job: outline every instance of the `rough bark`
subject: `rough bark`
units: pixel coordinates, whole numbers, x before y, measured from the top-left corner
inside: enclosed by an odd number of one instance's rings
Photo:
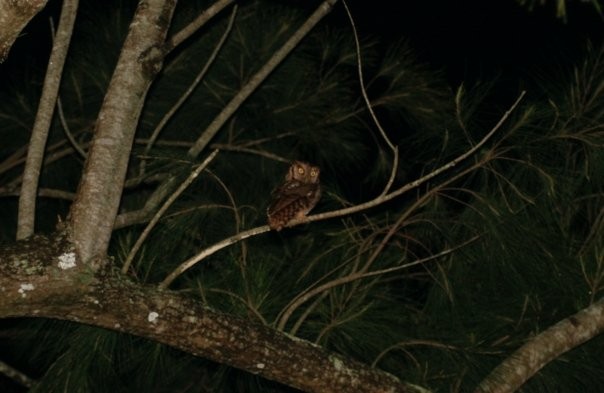
[[[25,1],[9,0],[0,0],[0,33],[0,63],[2,63],[6,58],[10,49],[22,30],[27,24],[46,4],[48,0],[29,0]]]
[[[308,392],[413,392],[421,390],[400,383],[395,377],[340,355],[327,352],[320,347],[251,321],[213,311],[194,299],[172,292],[133,283],[116,271],[104,270],[94,272],[76,260],[75,250],[66,235],[57,235],[53,238],[35,237],[0,249],[0,318],[29,316],[55,318],[79,322],[145,337],[180,349],[191,354],[214,360]]]
[[[501,393],[514,392],[543,367],[566,352],[580,345],[603,332],[604,328],[604,299],[601,299],[588,307],[554,325],[533,338],[507,358],[482,381],[474,393]]]
[[[17,239],[23,239],[30,236],[34,233],[36,202],[40,173],[45,153],[45,149],[57,99],[64,66],[75,22],[78,6],[78,0],[64,0],[58,28],[53,44],[34,125],[30,139],[19,200],[17,235]]]
[[[147,92],[156,74],[162,69],[163,53],[160,49],[165,39],[176,3],[176,0],[150,0],[140,2],[133,18],[129,32],[124,44],[96,123],[94,139],[90,148],[75,202],[72,206],[70,217],[77,254],[82,261],[90,262],[105,255],[119,206],[134,136]]]

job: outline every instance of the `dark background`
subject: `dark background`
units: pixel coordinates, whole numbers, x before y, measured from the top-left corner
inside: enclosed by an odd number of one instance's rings
[[[597,47],[603,42],[604,22],[589,2],[569,1],[566,20],[556,17],[555,0],[549,0],[546,5],[537,7],[532,12],[521,6],[514,0],[481,0],[453,1],[449,0],[411,1],[382,0],[368,1],[358,0],[349,2],[360,36],[377,35],[385,45],[404,39],[408,40],[420,59],[431,68],[442,70],[451,87],[455,88],[463,82],[498,80],[503,82],[531,78],[553,75],[551,69],[572,67],[580,57],[590,42]],[[23,73],[33,73],[39,81],[44,72],[50,47],[48,16],[57,14],[61,4],[59,0],[50,0],[47,8],[30,23],[12,49],[6,62],[0,66],[0,87],[20,79]],[[342,7],[339,3],[324,23],[347,29],[351,27]],[[275,0],[293,6],[313,10],[318,2]],[[107,7],[111,6],[115,2],[107,1]],[[0,378],[0,392],[4,380]]]
[[[494,76],[532,72],[558,64],[564,66],[570,64],[583,52],[586,42],[590,41],[596,45],[602,42],[604,23],[590,2],[568,1],[566,21],[556,17],[555,1],[548,1],[546,5],[535,7],[531,12],[513,0],[465,1],[438,0],[428,1],[397,1],[379,0],[375,1],[354,1],[349,4],[362,34],[377,34],[386,41],[408,38],[421,59],[434,66],[443,68],[449,81],[455,85],[470,79],[488,79]],[[338,19],[344,12],[338,12]]]
[[[568,0],[566,18],[556,17],[555,0],[548,0],[545,5],[535,7],[531,10],[518,4],[517,0],[433,0],[427,1],[353,0],[348,2],[360,35],[377,37],[385,45],[405,39],[409,41],[421,60],[431,67],[442,70],[452,87],[456,88],[462,82],[484,81],[496,78],[513,79],[538,75],[544,69],[564,68],[577,62],[589,42],[597,47],[604,37],[604,20],[589,1]],[[13,47],[6,62],[0,65],[0,75],[21,73],[25,62],[31,67],[27,72],[43,73],[50,48],[48,15],[58,16],[61,1],[50,0],[46,8],[25,29]],[[336,26],[350,29],[350,23],[340,2],[324,22]],[[284,5],[305,8],[311,13],[319,2],[282,0],[274,0]],[[84,7],[87,0],[80,2],[80,7]],[[0,78],[1,83],[7,83],[6,78]],[[106,5],[111,7],[112,1],[108,1]]]
[[[515,77],[538,73],[542,69],[557,66],[565,67],[573,63],[583,52],[588,41],[597,47],[604,36],[604,22],[591,3],[577,0],[567,1],[567,14],[565,18],[556,17],[555,1],[551,0],[531,10],[518,4],[516,0],[432,0],[428,1],[354,0],[348,3],[361,36],[376,36],[385,44],[408,39],[420,59],[430,66],[443,71],[453,87],[464,81],[489,80],[495,77]],[[19,72],[23,65],[23,56],[27,58],[27,64],[34,58],[39,72],[43,71],[50,47],[49,27],[48,20],[49,15],[58,15],[61,1],[50,0],[46,9],[37,16],[24,31],[13,47],[5,64],[0,65],[0,74]],[[351,28],[341,3],[337,4],[331,15],[324,22],[337,27]],[[274,0],[284,5],[307,8],[310,13],[319,2]],[[80,6],[84,7],[87,0],[83,0]],[[3,76],[0,83],[7,82]],[[107,1],[107,7],[114,1]]]

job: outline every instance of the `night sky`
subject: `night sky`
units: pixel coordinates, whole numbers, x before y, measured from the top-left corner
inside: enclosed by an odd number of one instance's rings
[[[568,5],[566,22],[556,17],[555,1],[549,0],[545,6],[539,6],[529,12],[514,0],[465,0],[399,1],[378,0],[374,1],[351,1],[350,5],[362,33],[378,34],[386,41],[408,38],[421,60],[436,68],[444,69],[449,80],[454,86],[465,80],[486,79],[497,76],[527,72],[537,72],[541,68],[551,67],[555,63],[561,65],[572,64],[583,52],[588,39],[596,46],[603,41],[604,33],[604,21],[589,3],[571,0]],[[335,12],[337,19],[344,14],[341,10]]]

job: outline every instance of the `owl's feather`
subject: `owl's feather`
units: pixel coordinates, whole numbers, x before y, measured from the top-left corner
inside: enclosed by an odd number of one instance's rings
[[[307,203],[311,201],[311,197],[318,191],[320,192],[320,185],[315,183],[316,184],[300,184],[294,187],[287,185],[280,187],[275,191],[273,200],[269,206],[268,210],[268,214],[271,215],[281,210],[287,206],[290,205],[296,201],[305,202]]]

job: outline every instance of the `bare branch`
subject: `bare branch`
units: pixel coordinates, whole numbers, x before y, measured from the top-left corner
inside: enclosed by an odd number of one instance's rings
[[[138,122],[149,87],[163,65],[163,54],[160,48],[165,39],[176,3],[174,0],[148,0],[140,3],[136,11],[110,83],[95,126],[95,135],[88,153],[83,175],[78,190],[78,197],[72,206],[70,214],[70,223],[77,252],[82,261],[91,262],[93,258],[103,256],[106,252],[121,198],[127,167]]]
[[[213,17],[230,4],[234,2],[234,0],[219,0],[209,7],[193,21],[188,25],[166,41],[164,48],[165,53],[168,53],[191,36]]]
[[[604,331],[604,297],[598,301],[569,317],[559,322],[536,336],[517,350],[492,371],[480,384],[474,393],[499,393],[514,392],[519,388],[529,379],[550,362],[566,352],[580,345],[598,335]]]
[[[62,73],[70,42],[78,6],[78,0],[64,0],[62,7],[59,25],[50,56],[39,105],[31,136],[23,177],[21,194],[19,199],[17,233],[17,239],[23,239],[32,235],[34,231],[36,203],[36,196],[44,152],[58,94]]]
[[[9,378],[23,386],[30,388],[34,385],[34,380],[30,377],[0,360],[0,374],[4,375]]]
[[[127,257],[122,268],[122,273],[127,273],[134,257],[151,231],[165,212],[172,204],[197,177],[211,162],[219,152],[219,150],[214,150],[201,164],[197,166],[187,178],[171,196],[166,200],[162,206],[156,213],[152,219],[145,228],[143,232],[139,237]]]
[[[263,150],[244,147],[239,145],[225,144],[211,144],[210,147],[215,148],[226,151],[231,151],[251,154],[256,155],[275,161],[290,164],[291,160],[282,157],[276,154]]]
[[[335,287],[361,279],[395,272],[425,263],[429,261],[434,260],[449,254],[477,240],[479,236],[475,236],[470,239],[454,247],[451,247],[436,254],[401,265],[374,271],[368,271],[370,266],[374,259],[384,246],[385,242],[383,239],[376,251],[368,258],[368,261],[363,268],[358,271],[349,274],[345,276],[336,278],[330,281],[313,288],[307,289],[299,294],[281,311],[277,317],[277,330],[284,330],[287,322],[289,318],[298,307],[313,297]],[[392,227],[384,239],[388,239],[404,218],[408,217],[413,208],[409,208]],[[434,189],[440,189],[446,185],[442,184]]]
[[[284,44],[283,46],[276,51],[257,73],[253,75],[250,79],[214,119],[197,140],[192,148],[187,152],[190,156],[195,157],[206,147],[225,123],[241,105],[258,87],[266,78],[285,58],[323,17],[329,13],[338,0],[324,0],[316,10]]]
[[[235,5],[233,9],[226,29],[215,48],[203,67],[189,87],[164,116],[154,130],[144,150],[145,154],[148,154],[160,133],[168,122],[189,97],[201,81],[214,61],[220,50],[223,46],[232,28],[238,7]],[[144,172],[144,159],[141,163],[141,172]]]
[[[51,242],[44,248],[45,244],[31,242],[27,249],[11,256],[6,249],[0,250],[0,318],[32,316],[69,320],[137,335],[171,346],[191,354],[235,367],[307,392],[406,393],[426,391],[401,382],[394,376],[345,356],[324,349],[307,341],[286,334],[254,321],[214,311],[188,295],[133,283],[118,275],[91,275],[85,266],[77,265],[68,269],[61,268],[60,260],[67,252]],[[29,262],[23,264],[20,271],[6,263],[9,258],[18,258]],[[27,266],[42,270],[41,274],[31,274]],[[23,295],[23,282],[34,288]],[[45,260],[37,260],[43,254]]]
[[[523,90],[517,99],[510,108],[500,119],[496,125],[483,137],[483,139],[467,151],[449,162],[422,177],[399,188],[385,195],[381,195],[370,201],[347,208],[318,214],[307,217],[306,222],[312,222],[354,213],[376,206],[391,200],[416,187],[423,184],[455,166],[474,154],[478,150],[489,140],[513,112],[524,96],[526,92]]]
[[[247,238],[270,231],[270,227],[267,225],[257,227],[237,234],[221,241],[201,251],[201,252],[187,260],[180,265],[163,280],[158,286],[161,289],[165,289],[180,275],[200,261],[220,250]]]
[[[386,195],[390,189],[394,181],[397,172],[398,164],[398,147],[391,142],[386,134],[373,109],[373,106],[368,97],[363,76],[361,54],[361,49],[355,23],[346,1],[343,0],[343,4],[352,28],[356,51],[357,61],[357,68],[362,96],[368,110],[374,123],[378,129],[383,139],[392,151],[393,153],[393,160],[390,177],[380,196]]]
[[[72,201],[75,199],[76,194],[72,192],[57,189],[45,188],[39,188],[37,194],[38,197],[44,197],[58,199],[62,199]],[[0,196],[19,196],[19,191],[15,190],[10,191],[2,188],[0,188]]]
[[[57,110],[59,115],[60,121],[66,136],[72,146],[82,158],[86,158],[86,153],[84,150],[76,140],[70,130],[63,112],[62,103],[60,97],[57,97]]]

